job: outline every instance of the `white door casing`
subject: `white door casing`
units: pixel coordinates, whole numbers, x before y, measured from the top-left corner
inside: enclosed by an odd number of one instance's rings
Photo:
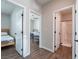
[[[71,5],[54,11],[53,13],[54,16],[53,17],[55,17],[55,12],[61,11],[69,8],[72,8],[72,59],[78,59],[78,56],[77,55],[78,55],[78,48],[77,47],[78,47],[78,43],[75,43],[75,39],[78,39],[78,38],[75,38],[75,27],[77,29],[78,27],[77,26],[78,26],[78,20],[77,19],[78,18],[78,12],[77,15],[75,15],[75,9],[74,9],[74,5]],[[55,39],[54,30],[53,30],[53,42],[54,42]],[[53,20],[53,29],[54,29],[55,26],[54,26],[54,20]],[[76,0],[76,4],[77,4],[78,0]],[[75,52],[76,52],[76,58],[75,58]],[[75,17],[76,17],[76,21],[75,21]],[[78,35],[76,35],[76,37],[78,37]],[[78,8],[78,6],[77,5],[76,6]],[[76,30],[78,32],[78,30]],[[53,45],[53,47],[55,46]],[[54,52],[56,51],[54,50]],[[53,18],[53,19],[55,19]],[[55,44],[53,43],[53,44]],[[77,16],[77,17],[76,16]],[[77,23],[76,22],[77,22]],[[76,24],[76,25],[75,25]]]

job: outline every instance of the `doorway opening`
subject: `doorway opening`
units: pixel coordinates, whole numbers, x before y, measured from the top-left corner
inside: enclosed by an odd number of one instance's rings
[[[73,28],[74,30],[73,21],[74,21],[73,18],[73,8],[74,7],[70,6],[69,7],[55,11],[54,14],[54,21],[53,26],[54,24],[53,28],[54,28],[53,32],[54,36],[54,52],[56,53],[58,51],[62,50],[61,55],[63,54],[66,58],[68,55],[70,59],[72,59],[72,55],[73,51],[72,52],[73,48],[73,40],[74,42],[73,36],[74,38],[73,33]],[[68,54],[65,54],[66,53]]]
[[[24,16],[23,18],[24,12],[24,7],[21,6],[15,3],[8,0],[1,0],[1,55],[2,59],[6,59],[4,58],[9,59],[10,59],[14,57],[15,58],[14,59],[18,58],[22,58],[23,56],[23,24]],[[11,57],[12,55],[13,57]]]
[[[30,18],[30,52],[31,54],[35,52],[35,51],[39,49],[40,45],[40,43],[41,37],[40,39],[41,35],[41,18],[40,14],[39,14],[33,10],[30,10],[30,16],[29,14]]]

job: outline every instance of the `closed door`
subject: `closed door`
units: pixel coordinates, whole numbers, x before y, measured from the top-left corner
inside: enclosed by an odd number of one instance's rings
[[[16,50],[21,56],[23,52],[23,50],[22,46],[23,48],[22,43],[23,45],[22,41],[23,43],[22,34],[23,36],[22,31],[22,19],[23,21],[22,16],[23,18],[22,14],[22,10],[18,10],[18,12],[16,12],[16,18],[15,16],[16,20],[15,23],[16,21],[16,27],[15,25],[16,29],[15,31],[16,31],[15,35],[16,33],[15,37],[16,41]]]

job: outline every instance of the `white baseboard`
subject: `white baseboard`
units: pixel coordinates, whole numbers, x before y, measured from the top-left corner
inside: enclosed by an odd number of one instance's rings
[[[26,53],[28,54],[23,55],[24,58],[30,55],[30,52]]]
[[[73,47],[69,44],[62,44],[62,46],[71,47]]]
[[[50,49],[43,46],[39,47],[42,48],[51,52],[54,53],[53,49]]]

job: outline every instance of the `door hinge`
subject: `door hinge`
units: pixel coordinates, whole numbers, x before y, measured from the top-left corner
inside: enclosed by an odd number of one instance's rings
[[[56,20],[56,17],[55,18]]]
[[[75,53],[75,58],[77,56]]]
[[[21,33],[23,34],[23,30]]]
[[[54,47],[56,48],[56,44]]]
[[[59,44],[62,45],[62,43]]]
[[[77,13],[76,9],[75,12],[76,13]]]
[[[75,42],[78,42],[78,40],[75,40]]]
[[[22,15],[20,16],[23,16],[23,12]]]
[[[56,31],[53,32],[56,33]]]
[[[75,32],[75,35],[77,35],[77,32]]]
[[[23,51],[23,49],[20,50]]]

